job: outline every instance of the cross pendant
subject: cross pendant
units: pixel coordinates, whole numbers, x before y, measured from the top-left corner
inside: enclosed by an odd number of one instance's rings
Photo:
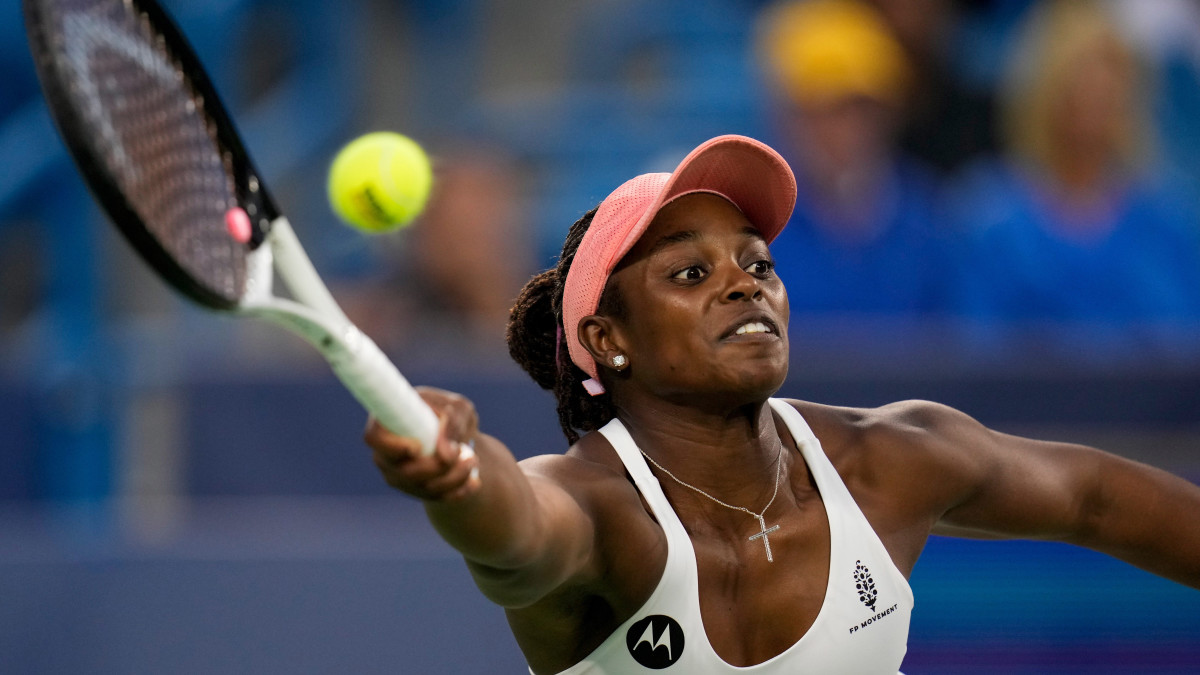
[[[766,527],[764,518],[761,516],[755,516],[759,522],[760,528],[760,533],[750,536],[748,540],[751,541],[761,538],[764,544],[765,549],[768,562],[773,562],[772,551],[769,542],[768,534],[779,529],[781,527],[777,524],[769,528]]]

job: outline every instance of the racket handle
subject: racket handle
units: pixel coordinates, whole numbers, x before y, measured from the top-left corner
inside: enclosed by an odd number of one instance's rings
[[[341,341],[332,341],[324,351],[334,371],[344,384],[366,409],[387,429],[397,434],[414,438],[419,441],[424,454],[432,454],[439,430],[439,421],[436,415],[390,360],[369,337],[350,324]]]
[[[394,433],[418,439],[424,454],[432,454],[439,429],[439,419],[378,346],[347,319],[324,284],[307,256],[286,217],[280,216],[271,223],[269,248],[261,248],[254,254],[254,263],[266,271],[257,276],[265,281],[255,288],[255,295],[242,310],[276,322],[304,337],[322,353],[343,383],[367,410],[385,427]],[[269,282],[272,265],[300,303],[272,296]]]

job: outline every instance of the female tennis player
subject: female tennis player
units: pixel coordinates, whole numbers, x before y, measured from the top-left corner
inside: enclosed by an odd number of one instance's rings
[[[748,138],[723,135],[696,148],[673,173],[640,175],[620,187],[570,229],[559,264],[528,282],[512,312],[508,339],[512,355],[542,387],[554,390],[570,450],[517,462],[502,443],[480,432],[471,402],[447,391],[422,391],[444,422],[435,454],[422,456],[418,443],[370,423],[365,437],[388,484],[423,500],[432,524],[464,557],[481,592],[504,608],[533,674],[640,673],[671,667],[678,673],[896,673],[905,654],[912,598],[907,579],[930,533],[1057,540],[1090,547],[1189,586],[1200,587],[1200,519],[1180,515],[1200,513],[1200,489],[1178,477],[1091,448],[1015,437],[990,430],[956,410],[928,402],[902,402],[870,410],[771,398],[787,377],[789,307],[767,245],[786,224],[797,195],[792,171],[773,149]]]

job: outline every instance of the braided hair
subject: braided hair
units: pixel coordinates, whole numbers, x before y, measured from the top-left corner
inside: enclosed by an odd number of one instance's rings
[[[589,376],[572,362],[566,345],[562,340],[563,330],[562,308],[565,281],[577,250],[598,209],[592,208],[570,227],[557,266],[536,275],[525,284],[511,310],[506,335],[510,355],[534,380],[540,387],[553,392],[556,398],[560,425],[569,443],[574,444],[580,437],[579,431],[592,431],[601,427],[615,416],[610,393],[595,396],[587,395],[582,384]],[[610,316],[623,317],[626,310],[615,287],[605,286],[597,312]]]

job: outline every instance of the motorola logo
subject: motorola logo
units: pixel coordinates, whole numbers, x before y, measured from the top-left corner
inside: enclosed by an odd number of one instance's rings
[[[629,653],[636,662],[649,669],[661,669],[669,667],[678,661],[683,652],[685,643],[683,631],[679,623],[672,618],[664,615],[651,615],[634,623],[627,632],[626,640]]]

